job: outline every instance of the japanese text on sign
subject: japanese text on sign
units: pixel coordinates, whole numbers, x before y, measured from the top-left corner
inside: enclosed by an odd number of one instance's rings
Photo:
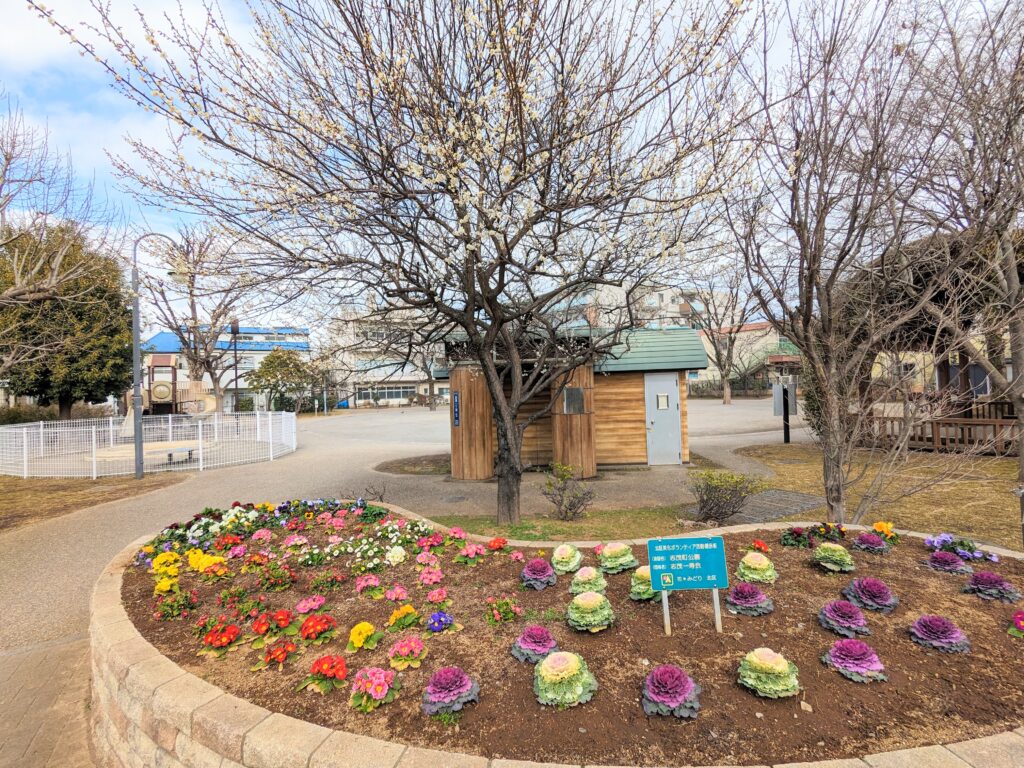
[[[673,538],[652,539],[648,541],[648,557],[650,566],[652,588],[656,590],[716,589],[729,587],[724,543],[722,537],[679,537]]]

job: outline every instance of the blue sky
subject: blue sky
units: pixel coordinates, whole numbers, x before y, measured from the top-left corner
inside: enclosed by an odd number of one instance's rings
[[[0,90],[18,102],[29,122],[47,127],[54,145],[71,155],[78,175],[83,179],[94,179],[100,190],[121,207],[132,222],[166,231],[173,227],[174,219],[157,210],[140,211],[130,196],[116,190],[117,181],[106,153],[130,155],[123,137],[128,134],[152,144],[165,144],[166,133],[163,121],[141,110],[116,93],[109,85],[109,79],[97,63],[81,56],[57,30],[42,20],[21,0],[0,0]],[[47,0],[45,4],[60,19],[73,22],[91,21],[95,18],[86,0]],[[134,0],[111,0],[112,12],[129,31],[139,29],[133,10]],[[141,4],[150,18],[156,18],[163,10],[176,10],[177,0],[146,0]],[[182,0],[185,11],[201,12],[201,0]],[[233,0],[223,5],[239,7],[241,3]]]

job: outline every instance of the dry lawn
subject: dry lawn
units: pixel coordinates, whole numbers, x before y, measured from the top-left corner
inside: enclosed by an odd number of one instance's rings
[[[899,528],[934,533],[945,531],[964,535],[975,540],[1018,550],[1022,548],[1018,500],[1010,491],[1016,486],[1016,459],[975,457],[967,464],[959,458],[922,452],[912,454],[902,467],[895,481],[891,500],[882,504],[861,523],[869,524],[879,519],[891,520]],[[764,462],[776,475],[768,481],[771,487],[819,495],[823,493],[820,451],[812,444],[750,446],[738,452]],[[863,481],[852,488],[851,509],[858,502],[868,482]],[[913,495],[896,498],[900,490],[923,485],[928,486]],[[807,519],[811,513],[802,513],[790,519]],[[952,467],[957,474],[950,477]]]
[[[136,481],[133,476],[100,478],[96,480],[86,479],[60,479],[38,478],[24,479],[0,475],[0,495],[4,500],[0,518],[0,530],[8,530],[72,512],[99,504],[137,495],[178,483],[187,478],[189,474],[176,472],[164,472],[144,476],[142,480]]]

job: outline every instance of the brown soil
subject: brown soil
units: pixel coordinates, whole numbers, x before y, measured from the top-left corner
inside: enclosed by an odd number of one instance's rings
[[[450,453],[412,457],[387,461],[375,466],[375,471],[392,474],[403,475],[448,475],[451,471],[451,464]]]
[[[818,626],[816,614],[853,576],[825,574],[810,565],[808,552],[780,547],[777,532],[764,533],[781,579],[767,590],[777,606],[770,616],[755,618],[723,614],[724,633],[714,633],[709,592],[680,592],[671,596],[674,637],[663,636],[659,602],[638,604],[628,598],[629,572],[609,577],[608,594],[619,620],[615,627],[595,635],[578,634],[546,610],[562,613],[568,601],[569,575],[542,592],[517,590],[520,567],[505,556],[488,556],[486,563],[473,569],[451,562],[452,550],[443,557],[444,583],[455,602],[450,612],[466,627],[462,633],[424,638],[430,653],[420,669],[401,672],[402,690],[397,700],[367,716],[350,709],[343,690],[326,696],[293,692],[315,658],[326,653],[341,653],[350,627],[362,619],[383,627],[394,604],[355,597],[351,586],[329,596],[327,604],[341,627],[337,640],[311,649],[279,671],[249,672],[259,655],[246,647],[219,660],[194,655],[199,645],[187,622],[157,622],[150,617],[152,580],[142,569],[131,569],[124,581],[123,598],[139,630],[166,655],[201,678],[267,708],[326,726],[416,745],[503,758],[559,762],[634,765],[761,764],[846,757],[985,736],[1020,726],[1024,719],[1024,643],[1006,633],[1015,607],[959,593],[964,578],[935,573],[920,565],[927,552],[920,542],[908,539],[887,557],[854,552],[858,574],[884,578],[902,602],[888,617],[868,612],[870,642],[887,668],[888,683],[856,684],[823,666],[819,658],[837,637]],[[548,625],[563,649],[581,653],[601,686],[591,702],[562,712],[537,704],[532,690],[533,666],[513,660],[508,651],[525,620],[493,629],[482,617],[486,596],[514,593],[532,620]],[[651,664],[679,663],[704,687],[697,721],[645,716],[639,702],[640,686]],[[432,670],[447,664],[462,665],[481,685],[481,702],[467,708],[459,726],[447,727],[421,714],[420,695]],[[798,665],[803,694],[779,701],[761,699],[736,684],[736,666],[747,650],[768,645]],[[967,633],[974,647],[971,654],[948,655],[924,649],[909,640],[907,626],[926,611],[950,616]],[[427,610],[410,560],[381,579],[406,585],[417,608]],[[350,676],[361,666],[387,666],[386,648],[401,635],[389,634],[376,650],[349,656]],[[1008,560],[990,567],[1024,588],[1024,563]],[[273,608],[291,607],[307,592],[297,588],[268,596]],[[731,570],[752,537],[726,536]],[[224,584],[199,587],[206,607]],[[254,587],[251,576],[238,575],[227,585]],[[299,586],[305,586],[315,569],[301,569]],[[643,547],[633,547],[641,563],[647,559]]]

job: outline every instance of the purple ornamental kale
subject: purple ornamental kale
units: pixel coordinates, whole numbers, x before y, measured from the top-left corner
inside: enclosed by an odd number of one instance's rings
[[[996,573],[983,571],[972,574],[962,591],[966,593],[975,594],[982,599],[991,600],[999,600],[1009,603],[1013,603],[1022,598],[1021,593],[1016,590],[1011,583]]]
[[[970,573],[974,570],[968,565],[956,554],[942,550],[935,550],[930,556],[926,564],[930,568],[934,570],[949,573]]]
[[[853,638],[858,634],[869,635],[870,631],[862,611],[854,603],[844,600],[838,600],[827,603],[820,611],[818,617],[821,626],[844,637]]]
[[[750,583],[740,582],[731,588],[726,595],[726,602],[727,608],[731,613],[752,616],[765,615],[772,612],[774,608],[773,601],[758,587]]]
[[[541,590],[556,583],[557,577],[549,561],[543,558],[538,557],[527,561],[522,571],[521,578],[524,585],[529,588],[537,590]]]
[[[642,692],[642,707],[647,715],[673,715],[680,718],[695,718],[699,709],[699,699],[700,687],[679,666],[667,664],[655,666],[644,681]]]
[[[836,641],[833,645],[822,657],[823,663],[839,672],[847,678],[857,682],[883,681],[887,679],[884,673],[884,668],[875,651],[866,643],[858,639],[845,639]]]
[[[511,653],[518,661],[537,663],[550,653],[557,649],[557,642],[548,629],[540,625],[527,625],[512,646]]]
[[[438,668],[431,676],[422,697],[422,710],[429,715],[458,712],[467,704],[479,700],[479,686],[460,668],[456,666]]]
[[[854,541],[852,547],[858,550],[879,554],[883,554],[889,551],[890,547],[883,538],[874,533],[866,532],[862,532]]]
[[[970,651],[970,642],[964,633],[950,620],[944,617],[936,615],[923,615],[911,625],[909,629],[912,640],[923,646],[947,653],[961,653]]]
[[[842,594],[851,602],[861,608],[880,612],[884,614],[890,613],[899,602],[897,597],[893,595],[888,587],[882,580],[871,577],[865,577],[852,580],[850,584],[842,590]]]

